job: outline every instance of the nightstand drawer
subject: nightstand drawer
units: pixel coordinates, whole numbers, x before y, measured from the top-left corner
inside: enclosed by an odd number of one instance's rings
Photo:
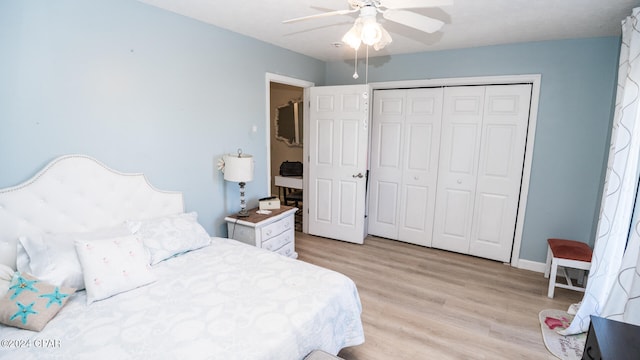
[[[281,220],[268,225],[262,228],[261,231],[263,242],[284,232],[290,229],[293,229],[294,225],[294,219],[292,215],[288,217]]]
[[[295,252],[295,247],[293,242],[289,242],[291,243],[286,244],[280,248],[273,251],[281,255],[289,257],[297,258],[297,254]]]
[[[293,229],[289,229],[289,230],[282,233],[272,238],[262,242],[262,248],[272,251],[275,251],[285,245],[293,242],[294,238],[294,233]]]

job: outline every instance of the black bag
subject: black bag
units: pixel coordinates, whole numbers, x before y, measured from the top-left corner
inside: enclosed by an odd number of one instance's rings
[[[302,162],[297,161],[295,162],[286,161],[281,164],[280,169],[280,175],[283,176],[303,176],[303,166]]]

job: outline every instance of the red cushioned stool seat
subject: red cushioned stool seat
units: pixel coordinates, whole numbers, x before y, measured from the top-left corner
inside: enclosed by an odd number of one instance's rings
[[[548,249],[545,276],[549,278],[548,298],[553,298],[555,287],[563,288],[585,292],[584,272],[588,271],[591,265],[592,251],[588,245],[582,242],[573,240],[550,238],[548,241]],[[584,271],[577,282],[583,286],[574,285],[565,268],[572,268]],[[559,268],[562,272],[566,280],[566,284],[556,282],[557,273]]]

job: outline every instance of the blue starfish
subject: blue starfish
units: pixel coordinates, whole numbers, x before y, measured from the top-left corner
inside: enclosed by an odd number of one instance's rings
[[[54,292],[47,294],[41,295],[38,297],[46,298],[50,299],[46,305],[46,308],[49,308],[50,305],[54,303],[60,305],[58,306],[62,306],[62,299],[63,299],[69,296],[69,294],[61,293],[60,294],[59,287],[55,287],[55,288]]]
[[[12,300],[18,296],[22,291],[27,290],[32,291],[37,293],[39,291],[33,285],[40,281],[36,280],[28,280],[21,276],[18,276],[18,279],[17,283],[9,288],[11,290],[15,290],[15,292],[11,298],[10,299]]]
[[[14,320],[16,317],[20,316],[23,324],[27,324],[27,316],[31,314],[39,314],[31,308],[34,306],[35,302],[33,302],[30,304],[26,306],[22,304],[19,302],[15,303],[18,305],[19,309],[10,319],[10,320]]]

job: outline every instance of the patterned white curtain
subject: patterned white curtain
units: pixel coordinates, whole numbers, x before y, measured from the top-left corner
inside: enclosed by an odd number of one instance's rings
[[[595,315],[640,325],[640,204],[638,192],[640,149],[640,106],[639,102],[640,88],[640,32],[638,19],[640,8],[634,8],[631,15],[622,22],[622,40],[615,110],[609,159],[596,241],[586,291],[580,307],[571,325],[561,333],[565,335],[575,334],[588,331],[591,315]]]

